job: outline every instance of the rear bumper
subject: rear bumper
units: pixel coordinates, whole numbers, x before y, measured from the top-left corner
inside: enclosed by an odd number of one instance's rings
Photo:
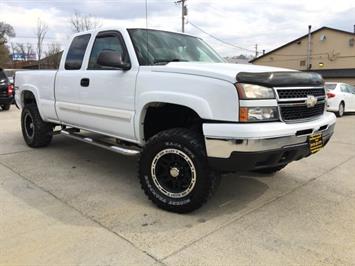
[[[214,169],[224,171],[253,170],[277,166],[287,164],[293,161],[309,156],[310,152],[308,146],[308,136],[317,133],[322,133],[323,141],[324,145],[328,142],[334,131],[336,117],[331,113],[325,113],[322,117],[316,120],[302,123],[292,124],[287,124],[279,122],[275,123],[251,124],[219,124],[217,128],[214,126],[218,124],[204,124],[203,126],[205,137],[206,149],[210,166]],[[217,138],[216,134],[223,135]]]
[[[2,98],[1,96],[0,101],[0,105],[11,104],[12,104],[14,98],[12,97],[6,97]]]
[[[339,107],[340,101],[336,99],[328,99],[327,102],[327,111],[335,112],[339,111]]]

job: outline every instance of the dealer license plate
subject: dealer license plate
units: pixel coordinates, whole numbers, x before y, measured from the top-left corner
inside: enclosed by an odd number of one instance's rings
[[[311,153],[313,154],[319,151],[323,146],[323,140],[322,135],[320,132],[319,134],[315,134],[308,137],[309,148]]]

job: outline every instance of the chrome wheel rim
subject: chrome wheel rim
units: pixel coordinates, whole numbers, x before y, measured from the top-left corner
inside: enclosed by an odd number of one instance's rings
[[[190,194],[195,186],[196,182],[196,170],[194,164],[190,158],[187,154],[177,149],[166,149],[159,152],[153,159],[151,167],[151,175],[154,183],[160,192],[169,197],[174,198],[182,198]]]
[[[32,117],[29,113],[26,113],[24,119],[24,125],[26,134],[28,138],[32,139],[34,135],[34,123]]]

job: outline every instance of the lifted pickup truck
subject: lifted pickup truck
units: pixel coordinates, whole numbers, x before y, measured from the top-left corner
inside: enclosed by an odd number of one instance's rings
[[[64,51],[58,71],[35,71],[21,72],[16,75],[16,102],[22,109],[22,130],[25,141],[31,147],[48,146],[56,132],[125,155],[140,157],[138,174],[142,188],[150,200],[165,210],[182,213],[197,209],[214,193],[219,181],[220,173],[243,170],[270,173],[278,171],[291,162],[308,156],[316,152],[326,144],[333,133],[336,120],[334,114],[325,111],[326,100],[323,79],[316,73],[306,73],[283,69],[250,65],[228,64],[201,39],[190,35],[149,29],[137,29],[116,28],[90,31],[74,35]],[[54,131],[56,126],[61,126],[60,130]]]

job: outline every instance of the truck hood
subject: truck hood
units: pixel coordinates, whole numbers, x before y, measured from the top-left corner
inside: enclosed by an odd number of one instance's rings
[[[236,82],[236,75],[240,72],[251,72],[255,73],[264,72],[271,72],[296,71],[289,69],[272,67],[255,65],[249,64],[241,64],[219,63],[213,63],[191,62],[172,62],[168,64],[163,66],[153,66],[151,71],[158,72],[162,72],[184,74],[202,76],[223,80],[234,83]]]

